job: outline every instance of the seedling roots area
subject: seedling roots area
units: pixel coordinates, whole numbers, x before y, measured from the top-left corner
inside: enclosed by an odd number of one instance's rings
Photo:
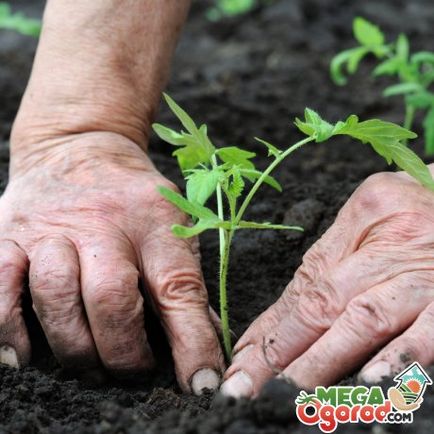
[[[402,101],[380,98],[382,89],[389,84],[388,78],[369,79],[372,64],[368,58],[345,87],[337,87],[329,77],[329,62],[335,54],[353,45],[352,24],[354,16],[363,16],[377,24],[392,37],[402,32],[408,35],[415,50],[432,50],[434,38],[434,3],[430,0],[278,0],[242,16],[211,22],[204,17],[210,1],[194,2],[190,18],[177,51],[168,92],[198,122],[208,124],[210,134],[219,146],[239,145],[258,154],[260,169],[266,166],[264,147],[252,139],[255,135],[284,146],[296,142],[302,135],[289,125],[308,105],[333,122],[357,112],[361,119],[380,118],[401,124],[403,114]],[[158,359],[158,369],[152,374],[129,380],[101,382],[93,375],[79,379],[59,367],[52,356],[37,322],[31,313],[31,300],[25,300],[34,353],[31,366],[18,371],[0,366],[0,434],[67,433],[131,434],[135,433],[194,434],[222,433],[239,434],[304,432],[315,430],[298,424],[294,401],[299,391],[294,386],[275,380],[267,385],[258,400],[238,402],[209,394],[196,397],[181,393],[176,383],[169,351],[157,321],[149,312],[147,319],[148,334]],[[303,226],[306,232],[276,231],[238,231],[233,244],[228,284],[232,329],[239,336],[257,315],[277,299],[301,262],[302,255],[332,223],[338,211],[361,181],[374,172],[388,170],[385,162],[368,148],[343,137],[337,137],[332,145],[309,145],[284,162],[274,174],[283,187],[282,195],[267,186],[260,190],[246,216],[248,220]],[[7,182],[8,160],[7,143],[11,125],[28,77],[36,44],[36,40],[10,32],[2,34],[0,49],[0,184],[3,190]],[[340,431],[433,433],[434,429],[434,394],[431,387],[426,393],[412,425],[344,425]],[[212,305],[218,311],[218,237],[211,231],[201,237],[202,263]],[[173,148],[153,136],[151,142],[152,159],[163,173],[182,187],[183,182],[175,159],[170,156]],[[30,15],[41,15],[43,0],[17,0],[12,3]],[[162,124],[178,127],[165,105],[157,120]],[[422,156],[423,142],[417,139],[411,146]],[[413,130],[422,133],[421,119],[417,119]],[[357,373],[343,381],[352,384]],[[426,370],[434,379],[434,367]],[[385,387],[392,384],[392,380],[384,380]]]

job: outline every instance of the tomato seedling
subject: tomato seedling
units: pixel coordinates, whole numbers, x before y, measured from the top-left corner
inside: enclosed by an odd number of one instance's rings
[[[256,137],[257,141],[265,146],[272,161],[264,171],[257,170],[252,160],[257,154],[234,146],[216,148],[208,136],[206,125],[197,126],[191,117],[166,94],[165,99],[170,108],[180,121],[185,130],[178,132],[160,124],[154,124],[153,129],[161,139],[177,148],[174,152],[186,181],[186,197],[167,188],[159,187],[159,191],[167,200],[192,217],[194,225],[190,227],[177,224],[172,226],[172,231],[176,237],[186,238],[195,236],[207,230],[215,230],[219,232],[220,250],[219,297],[224,346],[227,357],[230,361],[232,348],[230,335],[227,292],[227,278],[231,245],[235,232],[242,229],[278,229],[303,231],[302,227],[281,225],[268,222],[254,222],[244,220],[244,214],[258,190],[264,183],[282,192],[281,185],[270,174],[284,159],[309,142],[324,142],[336,135],[348,135],[364,143],[369,143],[377,153],[384,157],[390,165],[393,162],[411,175],[424,185],[434,191],[434,182],[428,168],[418,156],[403,144],[403,140],[416,138],[416,134],[398,125],[376,119],[360,122],[357,116],[351,115],[346,120],[331,124],[324,120],[313,110],[305,109],[305,120],[296,119],[295,124],[307,137],[284,149],[278,149],[275,145]],[[204,206],[212,195],[216,196],[216,211]],[[246,183],[251,183],[245,194]]]
[[[19,33],[29,36],[37,37],[40,35],[41,27],[41,21],[37,19],[28,18],[23,14],[19,12],[13,14],[9,4],[5,2],[0,2],[0,29],[13,30]]]
[[[387,75],[396,77],[399,83],[385,88],[382,96],[389,97],[399,95],[404,96],[405,106],[405,119],[402,125],[408,129],[412,128],[416,110],[421,109],[427,112],[423,123],[425,135],[425,149],[427,154],[434,154],[434,93],[430,91],[430,87],[434,81],[434,52],[423,51],[412,54],[410,53],[409,40],[405,34],[400,34],[395,42],[387,43],[383,32],[375,25],[360,17],[356,17],[353,23],[353,33],[360,46],[343,51],[333,58],[330,68],[332,79],[339,85],[347,84],[347,79],[343,72],[344,66],[348,74],[354,74],[357,70],[361,60],[368,55],[374,55],[380,62],[372,72],[375,77]]]

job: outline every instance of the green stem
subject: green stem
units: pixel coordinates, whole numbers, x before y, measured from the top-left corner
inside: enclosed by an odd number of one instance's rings
[[[415,114],[415,109],[413,106],[406,104],[405,116],[404,123],[403,127],[411,131],[413,123]],[[407,145],[407,139],[403,140],[402,139],[402,144]]]
[[[227,231],[223,228],[219,228],[220,266],[219,275],[220,273],[219,284],[220,316],[222,329],[224,349],[228,360],[230,362],[232,354],[232,348],[230,331],[228,310],[227,289],[227,281],[230,247],[232,239],[233,231]],[[216,189],[218,217],[222,220],[224,220],[224,213],[222,192],[222,188],[219,182]],[[217,167],[217,162],[215,154],[212,158],[212,164],[214,168]]]
[[[411,130],[413,124],[415,113],[415,109],[414,107],[410,105],[406,105],[406,110],[404,124],[404,128]]]
[[[228,362],[230,362],[232,357],[232,347],[230,330],[228,309],[227,290],[227,280],[229,260],[231,241],[232,243],[233,230],[229,231],[225,231],[225,242],[223,254],[220,259],[220,270],[219,289],[220,309],[220,313],[224,348]]]
[[[298,142],[277,156],[273,162],[270,165],[262,174],[257,180],[253,186],[244,200],[238,211],[237,215],[234,222],[234,226],[237,226],[241,220],[247,208],[257,191],[274,169],[288,156],[293,152],[308,143],[316,139],[309,137]]]

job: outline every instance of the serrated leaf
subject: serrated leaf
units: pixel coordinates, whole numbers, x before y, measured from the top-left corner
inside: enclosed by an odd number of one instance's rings
[[[319,114],[312,110],[306,107],[305,112],[305,119],[306,120],[302,121],[296,117],[295,124],[297,128],[307,135],[315,139],[317,143],[324,141],[331,137],[333,134],[334,126],[321,118]]]
[[[179,208],[179,209],[193,217],[210,222],[216,222],[220,221],[219,217],[210,209],[196,203],[191,203],[180,194],[172,190],[162,186],[158,187],[159,193],[164,197],[171,203]]]
[[[422,160],[411,150],[400,141],[405,140],[412,139],[418,136],[415,133],[395,124],[376,119],[355,123],[353,122],[351,126],[346,126],[340,129],[339,134],[345,134],[355,138],[365,143],[369,143],[378,154],[384,157],[389,165],[393,162],[400,168],[416,179],[422,184],[434,191],[434,181],[429,170]]]
[[[427,154],[429,155],[433,155],[434,153],[434,104],[428,112],[423,122],[425,135],[425,149]]]
[[[422,87],[419,83],[415,83],[411,82],[412,83],[401,83],[387,87],[383,92],[383,96],[387,97],[399,95],[404,95],[409,93],[418,92],[419,92],[424,89]]]
[[[249,181],[253,182],[254,181],[262,176],[262,172],[258,171],[259,170],[240,169],[241,175],[246,178],[250,180]],[[264,179],[264,183],[265,183],[277,190],[277,191],[282,192],[282,188],[279,182],[273,177],[269,175]]]
[[[191,117],[168,95],[164,93],[164,97],[174,114],[176,115],[188,132],[183,131],[179,133],[159,124],[153,124],[154,130],[159,137],[171,144],[180,147],[172,154],[178,158],[179,165],[183,171],[194,169],[201,164],[206,165],[211,164],[211,160],[215,152],[215,148],[208,137],[207,132],[207,128],[204,124],[198,129]]]
[[[186,188],[187,198],[190,202],[199,203],[197,204],[203,205],[216,190],[219,179],[221,172],[216,170],[201,169],[203,170],[197,170],[190,174],[187,178]]]
[[[232,167],[229,173],[229,178],[227,190],[228,194],[234,199],[237,199],[242,193],[244,189],[245,184],[242,177],[240,169],[236,166]]]
[[[358,42],[362,45],[368,47],[383,45],[385,41],[384,35],[380,28],[367,20],[361,17],[356,17],[353,22],[353,29],[354,35]]]
[[[236,165],[246,169],[254,169],[254,164],[249,160],[256,156],[256,154],[252,152],[247,151],[234,146],[230,147],[219,148],[216,152],[219,157],[223,162],[228,164],[231,166]]]
[[[297,226],[290,226],[284,225],[274,224],[267,222],[263,223],[259,223],[247,221],[240,221],[238,225],[238,228],[243,229],[262,229],[285,230],[292,230],[299,231],[303,232],[305,230],[301,227]]]
[[[171,110],[177,117],[180,121],[186,130],[193,136],[198,134],[198,129],[195,123],[191,117],[187,114],[185,110],[180,107],[167,93],[163,93],[164,98]]]
[[[272,156],[277,157],[283,152],[280,150],[274,145],[269,142],[257,137],[254,137],[255,140],[267,147],[268,151],[268,156]]]

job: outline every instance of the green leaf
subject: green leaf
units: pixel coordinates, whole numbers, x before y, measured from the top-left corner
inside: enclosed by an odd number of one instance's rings
[[[163,93],[164,98],[166,102],[170,108],[173,113],[175,114],[182,124],[191,135],[198,135],[198,129],[195,123],[191,117],[167,94]]]
[[[315,139],[317,143],[324,141],[331,137],[333,134],[334,126],[329,123],[321,118],[319,114],[312,110],[306,107],[305,112],[305,119],[306,120],[302,121],[296,117],[295,124],[298,129],[307,135]]]
[[[424,90],[415,94],[407,95],[406,98],[406,103],[416,108],[427,108],[433,106],[434,106],[434,95],[431,93]]]
[[[160,138],[173,145],[179,147],[173,154],[178,160],[179,165],[183,171],[194,169],[201,164],[206,165],[210,165],[215,151],[215,148],[208,137],[207,132],[207,127],[203,124],[199,129],[187,113],[168,95],[164,93],[164,97],[172,111],[176,115],[188,132],[183,131],[179,133],[159,124],[154,124],[153,129]]]
[[[185,135],[179,133],[169,128],[157,123],[153,123],[152,127],[154,131],[158,136],[162,140],[172,145],[177,146],[181,146],[186,144],[184,138]]]
[[[190,227],[182,225],[177,224],[172,226],[172,232],[176,237],[181,238],[188,238],[196,236],[205,231],[211,229],[219,229],[218,223],[216,223],[204,220],[199,220],[194,226]]]
[[[383,33],[378,26],[371,23],[365,19],[361,17],[356,17],[353,22],[353,29],[354,35],[358,42],[362,45],[368,47],[383,45],[385,41],[385,38]]]
[[[187,199],[191,202],[197,203],[201,205],[205,204],[209,198],[216,190],[219,179],[222,173],[218,170],[199,169],[192,172],[187,178],[186,191],[187,195]]]
[[[273,156],[277,158],[282,152],[281,150],[280,150],[274,145],[260,138],[256,137],[254,137],[255,140],[267,147],[268,151],[268,156]]]
[[[40,36],[41,28],[41,21],[37,19],[28,18],[21,13],[17,13],[13,14],[10,7],[8,3],[4,2],[0,2],[0,29],[11,30],[15,31],[24,35],[36,37]]]
[[[394,57],[384,61],[378,65],[377,66],[374,70],[373,73],[374,76],[389,75],[393,75],[399,72],[402,63],[400,59],[396,57]]]
[[[425,118],[423,123],[425,132],[425,149],[427,154],[429,155],[433,155],[434,153],[434,104],[428,112]]]
[[[409,83],[401,83],[387,87],[383,92],[383,96],[387,97],[399,95],[403,95],[416,92],[420,92],[423,88],[419,83],[415,83],[411,82]]]
[[[356,70],[361,60],[369,51],[364,47],[357,47],[350,49],[346,50],[336,55],[332,60],[330,66],[330,74],[334,82],[339,85],[345,85],[347,82],[347,78],[343,73],[343,69],[346,64],[347,66],[347,72],[352,75]]]
[[[196,203],[191,203],[180,194],[172,190],[162,186],[158,187],[158,192],[170,202],[184,212],[194,217],[210,222],[216,222],[220,221],[219,217],[210,209]]]
[[[274,224],[267,222],[263,223],[259,223],[247,221],[240,221],[238,225],[238,228],[243,229],[262,229],[285,230],[292,230],[299,231],[303,232],[305,230],[301,227],[297,226],[290,226],[284,225]]]
[[[434,53],[425,51],[420,52],[416,53],[411,57],[411,63],[417,64],[424,63],[430,64],[434,64]]]
[[[228,194],[233,198],[231,199],[237,199],[242,193],[244,189],[245,184],[242,177],[240,168],[236,166],[234,166],[228,173],[230,176],[227,190]]]
[[[398,38],[396,45],[396,49],[397,55],[403,62],[407,63],[409,56],[409,43],[408,39],[406,35],[401,33]]]
[[[249,181],[253,182],[254,181],[262,176],[262,172],[258,171],[259,170],[240,169],[241,175],[246,178],[250,180]],[[265,183],[277,190],[277,191],[282,192],[282,188],[279,182],[273,177],[269,175],[264,179],[264,183]]]
[[[340,128],[338,134],[345,134],[355,138],[365,143],[369,143],[378,154],[384,157],[389,165],[393,162],[400,168],[416,179],[422,184],[434,191],[434,181],[428,168],[424,163],[414,152],[404,145],[401,141],[411,139],[418,137],[415,133],[393,123],[375,119],[355,123],[353,118],[351,125],[346,125]]]
[[[229,164],[230,166],[237,165],[242,168],[249,169],[254,169],[254,164],[249,160],[256,156],[256,154],[252,152],[247,151],[234,146],[230,147],[226,147],[217,149],[216,153],[223,162]]]

